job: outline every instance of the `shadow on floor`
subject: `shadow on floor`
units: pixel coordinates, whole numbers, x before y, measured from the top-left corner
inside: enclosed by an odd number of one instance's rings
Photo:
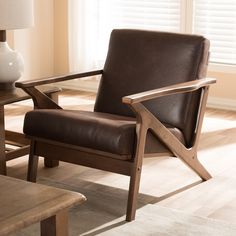
[[[128,192],[126,190],[91,182],[83,180],[79,180],[76,184],[72,186],[61,182],[57,182],[51,179],[45,178],[39,178],[39,183],[48,185],[69,190],[79,192],[83,194],[87,197],[87,201],[84,204],[73,207],[70,211],[69,218],[70,216],[70,235],[75,236],[82,234],[88,236],[93,236],[110,229],[121,225],[127,223],[125,220],[126,205],[127,201],[127,196]],[[142,208],[144,206],[148,204],[153,204],[163,200],[173,195],[186,190],[200,183],[202,181],[199,181],[183,187],[160,197],[152,196],[143,194],[139,194],[138,203],[138,208]],[[124,220],[111,225],[106,224],[120,217]],[[99,229],[92,232],[89,232],[99,227]]]

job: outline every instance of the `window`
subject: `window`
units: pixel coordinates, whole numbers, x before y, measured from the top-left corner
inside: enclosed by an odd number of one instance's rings
[[[178,32],[180,28],[180,4],[179,0],[114,0],[97,0],[98,5],[97,6],[98,13],[97,16],[97,29],[96,44],[101,45],[97,49],[97,58],[100,63],[104,60],[110,34],[113,28],[131,28],[142,29],[166,31],[173,31]]]
[[[194,11],[194,17],[193,32],[204,35],[211,41],[211,61],[213,62],[227,64],[236,64],[236,1],[232,0],[223,0],[225,1],[217,0],[195,0]]]
[[[106,55],[108,42],[110,33],[113,28],[134,28],[154,30],[202,34],[211,40],[211,54],[210,61],[215,63],[236,65],[236,1],[234,0],[145,0],[69,0],[70,29],[70,52],[71,70],[79,69],[87,67],[98,67],[102,66]]]

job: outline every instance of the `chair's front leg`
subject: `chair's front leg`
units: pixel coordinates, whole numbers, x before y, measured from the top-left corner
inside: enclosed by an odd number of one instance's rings
[[[34,182],[36,182],[37,175],[38,163],[38,159],[39,159],[37,155],[34,154],[35,149],[36,141],[31,141],[30,150],[28,166],[27,179],[27,181]]]
[[[135,219],[135,216],[137,204],[137,199],[139,190],[141,174],[143,159],[145,147],[146,138],[147,130],[146,126],[142,125],[138,122],[136,130],[137,134],[137,142],[136,151],[134,159],[133,167],[131,172],[129,188],[128,200],[126,217],[126,221],[131,221]]]

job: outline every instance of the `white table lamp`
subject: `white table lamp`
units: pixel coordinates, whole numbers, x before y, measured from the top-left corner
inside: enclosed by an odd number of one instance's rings
[[[24,70],[24,62],[22,56],[17,52],[11,49],[8,45],[6,38],[6,30],[10,30],[26,28],[33,26],[34,22],[33,9],[33,0],[0,0],[0,89],[5,89],[14,88],[14,82],[20,78]]]

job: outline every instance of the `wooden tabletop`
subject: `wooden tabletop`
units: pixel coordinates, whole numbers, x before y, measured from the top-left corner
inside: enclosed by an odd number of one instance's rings
[[[29,225],[43,220],[56,214],[60,211],[68,208],[71,206],[84,202],[86,199],[83,195],[78,193],[60,189],[43,185],[32,183],[17,179],[5,176],[0,175],[0,187],[1,191],[0,198],[0,235],[5,235],[9,234]]]
[[[16,89],[8,90],[0,90],[0,105],[5,105],[20,101],[25,100],[30,98],[30,95],[29,95],[23,91],[23,90],[19,88],[14,88]],[[55,93],[61,91],[59,88],[51,86],[39,86],[39,90],[47,94],[50,94]]]

